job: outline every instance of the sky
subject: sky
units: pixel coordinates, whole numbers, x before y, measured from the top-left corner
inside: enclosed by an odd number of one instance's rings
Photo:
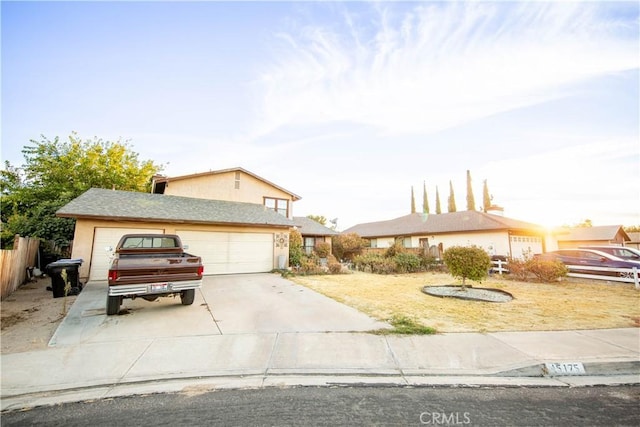
[[[65,139],[74,131],[83,139],[126,140],[142,160],[153,160],[170,177],[240,166],[302,197],[292,208],[295,216],[319,215],[336,220],[339,231],[360,223],[393,219],[410,213],[412,187],[417,211],[421,211],[425,186],[431,213],[435,213],[437,188],[444,213],[452,183],[458,212],[466,209],[467,169],[471,175],[476,206],[482,206],[483,181],[507,217],[551,227],[591,221],[593,225],[640,225],[640,7],[638,2],[441,1],[255,2],[13,2],[1,1],[1,159],[19,167],[25,162],[21,149],[42,136]]]

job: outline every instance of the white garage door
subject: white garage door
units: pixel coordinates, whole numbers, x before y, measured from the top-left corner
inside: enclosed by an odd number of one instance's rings
[[[542,247],[542,240],[540,237],[530,236],[511,236],[511,248],[512,252],[511,255],[513,258],[521,259],[534,254],[539,254],[543,252]]]
[[[139,233],[163,233],[163,229],[145,229],[123,228],[96,228],[94,232],[94,238],[91,259],[90,274],[90,280],[107,280],[108,271],[110,262],[110,258],[105,248],[109,246],[115,248],[119,240],[124,234]]]
[[[273,270],[273,234],[267,233],[242,233],[220,232],[183,231],[177,230],[177,234],[181,237],[183,244],[190,246],[187,252],[199,256],[203,259],[204,275],[267,272]]]

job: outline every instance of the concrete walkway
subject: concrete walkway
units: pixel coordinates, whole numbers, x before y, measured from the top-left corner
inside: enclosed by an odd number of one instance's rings
[[[90,283],[79,296],[52,339],[48,350],[2,355],[1,410],[143,393],[178,391],[188,393],[223,388],[342,384],[447,385],[566,386],[640,383],[640,328],[602,330],[538,332],[463,333],[408,337],[372,334],[365,332],[389,326],[321,295],[271,274],[210,277],[191,307],[180,306],[179,300],[163,299],[159,302],[124,301],[125,314],[107,317],[104,313],[105,283]],[[581,364],[584,369],[578,376],[549,372],[549,363]]]

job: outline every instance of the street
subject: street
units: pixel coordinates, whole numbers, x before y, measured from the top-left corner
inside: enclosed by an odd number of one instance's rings
[[[2,426],[34,425],[65,426],[187,425],[191,426],[232,425],[255,426],[361,425],[372,426],[455,425],[482,426],[594,426],[598,425],[635,426],[640,425],[640,386],[562,388],[558,387],[525,388],[397,387],[372,386],[350,387],[303,387],[230,390],[185,394],[157,394],[68,404],[2,413]]]

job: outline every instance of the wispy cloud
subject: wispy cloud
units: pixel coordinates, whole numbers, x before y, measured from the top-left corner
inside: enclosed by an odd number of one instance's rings
[[[374,127],[385,133],[424,132],[438,131],[476,119],[546,101],[570,93],[572,84],[591,77],[639,67],[637,30],[619,17],[602,18],[599,3],[531,2],[437,2],[412,4],[403,10],[393,3],[376,3],[366,14],[344,9],[339,23],[306,26],[278,35],[279,45],[272,63],[263,73],[264,95],[262,132],[269,132],[286,125],[311,124],[335,121],[348,121]]]

